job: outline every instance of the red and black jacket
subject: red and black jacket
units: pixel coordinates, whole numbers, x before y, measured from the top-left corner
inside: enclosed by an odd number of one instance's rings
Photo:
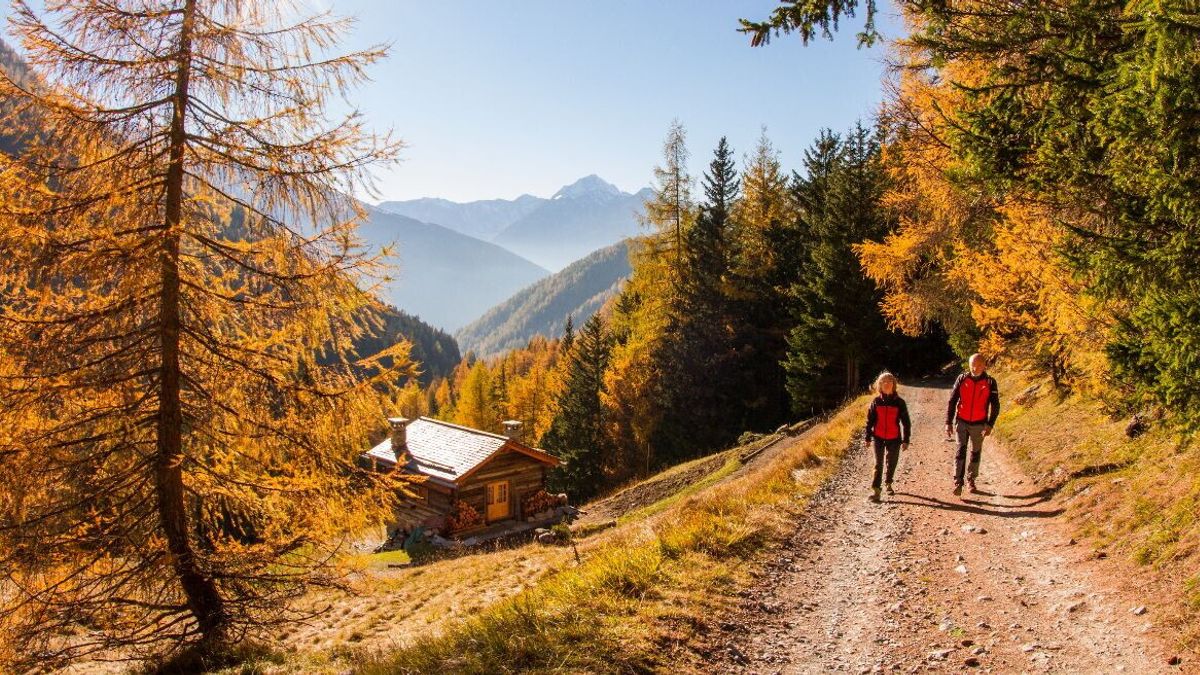
[[[948,405],[946,420],[948,426],[956,418],[968,424],[985,424],[989,427],[993,427],[1000,411],[1000,401],[996,380],[985,372],[977,377],[969,373],[961,374],[955,382]]]
[[[865,432],[866,440],[878,439],[884,441],[894,441],[899,440],[904,443],[908,443],[910,439],[911,423],[907,406],[904,400],[895,394],[885,395],[880,394],[872,402],[868,410]]]

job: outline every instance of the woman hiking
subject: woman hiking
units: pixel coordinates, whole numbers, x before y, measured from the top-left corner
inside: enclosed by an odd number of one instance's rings
[[[976,353],[969,358],[969,371],[960,375],[955,382],[948,405],[946,419],[946,437],[951,438],[952,426],[957,431],[958,445],[955,462],[955,480],[953,493],[961,496],[965,475],[971,493],[977,492],[976,482],[979,471],[983,439],[991,434],[1000,410],[1000,405],[997,382],[986,372],[987,360],[982,354]],[[967,450],[968,440],[971,445],[970,463],[967,467]]]
[[[868,445],[873,445],[875,456],[875,465],[870,500],[876,502],[880,501],[881,483],[886,463],[886,490],[888,495],[894,495],[893,480],[901,449],[908,448],[911,431],[911,423],[906,403],[899,395],[897,377],[885,370],[876,378],[874,389],[878,394],[868,408],[864,439]]]

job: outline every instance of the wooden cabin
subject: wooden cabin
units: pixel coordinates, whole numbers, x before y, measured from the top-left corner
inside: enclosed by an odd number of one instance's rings
[[[426,417],[411,421],[404,418],[390,418],[391,436],[364,454],[363,459],[376,469],[386,471],[399,470],[425,478],[416,485],[417,498],[405,498],[397,517],[397,529],[409,530],[421,525],[447,534],[460,516],[459,502],[467,503],[481,518],[480,527],[508,520],[522,520],[531,514],[522,513],[522,506],[529,497],[545,489],[547,470],[559,464],[559,459],[520,441],[520,422],[505,422],[507,435],[495,434]]]

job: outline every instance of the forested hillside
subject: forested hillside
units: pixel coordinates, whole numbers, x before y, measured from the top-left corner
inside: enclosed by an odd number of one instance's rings
[[[410,357],[420,369],[419,382],[429,385],[434,379],[447,377],[461,359],[460,348],[452,336],[423,322],[419,318],[387,305],[374,309],[374,316],[367,322],[367,329],[355,342],[354,349],[358,358],[369,358],[402,341],[411,342]]]
[[[461,349],[486,357],[523,346],[535,335],[556,336],[561,334],[569,316],[579,323],[585,322],[619,291],[620,284],[631,274],[628,243],[623,242],[597,251],[517,293],[456,333]]]

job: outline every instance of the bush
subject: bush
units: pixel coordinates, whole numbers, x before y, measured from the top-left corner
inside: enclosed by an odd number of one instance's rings
[[[550,528],[550,532],[554,535],[557,541],[564,543],[570,542],[573,536],[570,527],[565,523],[557,523]]]

